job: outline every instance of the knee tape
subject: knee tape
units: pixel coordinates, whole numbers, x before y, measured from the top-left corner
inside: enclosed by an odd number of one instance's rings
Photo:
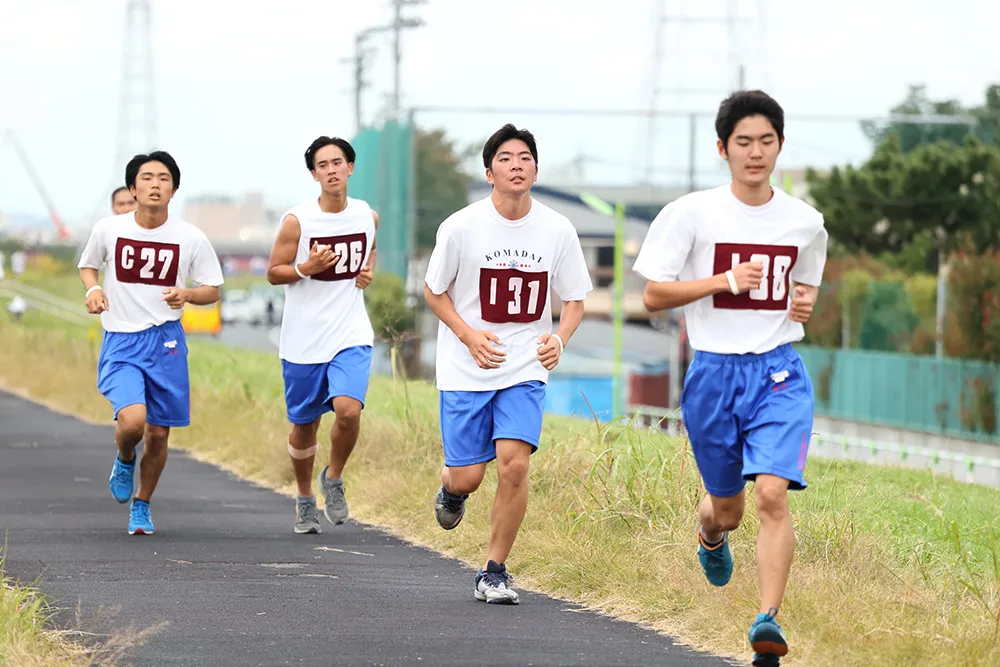
[[[300,460],[309,458],[314,456],[318,450],[318,444],[306,449],[295,449],[289,441],[287,446],[289,455],[294,459]]]

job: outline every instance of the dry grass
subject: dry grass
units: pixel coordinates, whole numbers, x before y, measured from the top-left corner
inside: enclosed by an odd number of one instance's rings
[[[0,552],[0,665],[12,667],[63,667],[108,666],[117,664],[129,650],[142,644],[149,635],[159,631],[160,625],[140,632],[115,630],[107,634],[53,629],[54,612],[45,596],[34,587],[16,585],[4,576],[3,559]],[[98,621],[89,618],[84,624],[78,608],[76,627],[96,627]],[[113,626],[119,625],[117,621],[110,621]]]
[[[995,536],[1000,527],[1000,491],[963,484],[919,472],[813,459],[808,470],[810,490],[792,496],[798,547],[782,618],[793,649],[785,665],[987,665],[1000,663],[1000,561]],[[746,631],[757,605],[754,551],[758,524],[752,509],[732,540],[737,567],[730,585],[719,591],[706,583],[695,559],[695,507],[702,493],[692,458],[683,441],[632,428],[597,428],[593,422],[547,417],[541,451],[532,460],[530,509],[509,564],[521,587],[547,592],[669,633],[694,646],[747,659]],[[494,479],[492,468],[481,492],[471,497],[466,518],[458,531],[441,532],[433,518],[432,501],[442,460],[434,390],[426,385],[373,378],[359,445],[345,475],[353,516],[475,565],[483,558]],[[292,476],[284,445],[286,438],[279,363],[274,356],[191,342],[193,426],[176,432],[175,443],[203,459],[290,495]],[[96,347],[82,335],[0,325],[0,375],[5,383],[60,409],[107,423],[110,409],[94,388]]]

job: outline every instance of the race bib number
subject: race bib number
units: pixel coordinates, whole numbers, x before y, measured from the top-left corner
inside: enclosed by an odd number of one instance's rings
[[[367,255],[367,247],[368,241],[366,233],[358,233],[336,236],[310,238],[308,246],[311,250],[314,242],[331,247],[332,251],[338,258],[335,264],[321,273],[312,276],[312,280],[329,281],[337,281],[351,279],[355,279],[360,273]]]
[[[782,311],[788,308],[789,282],[789,273],[797,259],[798,250],[797,246],[751,244],[715,244],[714,275],[733,269],[740,264],[746,262],[760,262],[763,266],[763,275],[759,288],[735,296],[729,292],[718,293],[713,296],[714,307],[722,309],[770,310]]]
[[[115,250],[115,274],[118,281],[122,283],[153,285],[165,287],[175,287],[177,282],[180,247],[175,243],[165,243],[119,238]]]
[[[480,292],[481,316],[484,321],[494,323],[526,323],[538,321],[545,311],[549,289],[547,271],[531,272],[514,269],[503,269],[485,268],[480,270]]]

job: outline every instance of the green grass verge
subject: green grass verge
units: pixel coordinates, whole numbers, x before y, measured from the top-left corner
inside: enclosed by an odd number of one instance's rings
[[[984,665],[1000,663],[1000,558],[995,537],[1000,530],[1000,492],[920,472],[812,458],[806,472],[811,488],[790,498],[797,530],[796,556],[781,617],[793,648],[785,665]],[[695,560],[695,508],[703,492],[686,442],[643,429],[598,427],[582,419],[547,417],[539,453],[532,457],[531,498],[527,517],[508,565],[521,586],[553,594],[673,634],[688,644],[726,655],[747,658],[746,630],[757,608],[755,546],[759,523],[751,506],[732,543],[737,566],[731,584],[719,590],[706,583]],[[373,377],[359,444],[344,476],[354,517],[475,565],[484,557],[495,476],[492,467],[481,491],[472,497],[461,528],[447,533],[437,527],[431,508],[442,460],[437,419],[437,394],[430,385]],[[172,442],[198,457],[289,495],[295,490],[285,447],[287,436],[279,362],[276,356],[191,341],[192,427],[175,431]],[[85,332],[5,325],[0,326],[0,377],[8,387],[81,417],[109,424],[110,408],[94,387],[97,345]]]

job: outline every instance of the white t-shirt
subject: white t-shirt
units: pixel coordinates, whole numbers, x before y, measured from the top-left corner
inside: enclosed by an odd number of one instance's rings
[[[27,257],[24,252],[19,250],[13,253],[11,257],[11,270],[16,275],[21,275],[25,270],[27,261]]]
[[[593,286],[576,230],[569,219],[533,199],[529,213],[518,221],[507,220],[497,212],[488,196],[455,213],[440,225],[424,281],[434,294],[448,293],[460,317],[473,329],[492,331],[501,341],[493,346],[507,354],[499,369],[481,369],[466,347],[444,323],[439,324],[436,358],[436,378],[439,391],[475,391],[498,390],[532,380],[547,381],[548,372],[537,358],[539,336],[552,331],[551,294],[564,301],[582,301]]]
[[[163,299],[163,292],[170,287],[185,288],[189,276],[197,286],[221,286],[223,282],[221,267],[213,247],[199,228],[171,215],[164,224],[154,229],[145,229],[135,223],[135,211],[105,218],[94,226],[77,268],[105,269],[104,288],[110,308],[101,314],[103,329],[112,332],[135,332],[181,319],[182,309],[171,309]]]
[[[827,235],[822,214],[803,201],[776,189],[770,201],[762,206],[749,206],[738,200],[728,185],[688,194],[665,206],[652,223],[633,268],[638,274],[653,282],[701,280],[722,273],[743,262],[758,261],[763,262],[764,274],[760,288],[737,296],[727,291],[703,298],[683,307],[691,345],[696,350],[726,354],[764,353],[784,344],[801,340],[804,335],[803,325],[788,319],[792,287],[790,281],[812,286],[820,286],[826,259]]]
[[[356,286],[356,279],[367,262],[375,240],[375,228],[371,207],[363,200],[348,198],[345,210],[335,214],[322,211],[317,200],[311,200],[291,209],[282,216],[295,215],[300,224],[300,237],[293,265],[305,262],[309,257],[313,241],[330,246],[339,259],[335,265],[323,272],[284,286],[285,298],[279,344],[279,357],[292,363],[303,364],[329,363],[342,350],[354,346],[373,345],[374,334],[366,308],[363,290]]]

